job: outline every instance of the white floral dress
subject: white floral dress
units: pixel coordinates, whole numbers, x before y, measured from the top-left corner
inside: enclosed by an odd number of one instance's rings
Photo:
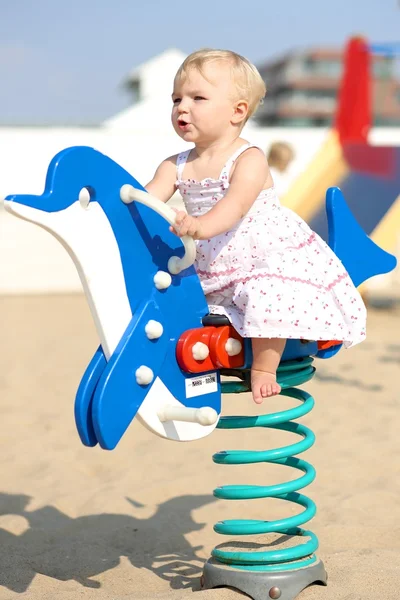
[[[347,348],[364,340],[366,335],[366,310],[361,297],[340,260],[322,239],[295,213],[281,205],[273,187],[262,191],[244,218],[231,229],[211,239],[197,241],[196,269],[211,312],[227,315],[240,336],[247,337],[323,340],[341,340]],[[188,213],[193,216],[205,215],[224,196],[229,186],[229,174],[235,160],[252,145],[246,144],[239,149],[224,166],[219,179],[206,179],[199,181],[182,178],[185,166],[190,150],[180,153],[177,159],[177,188],[182,196]]]

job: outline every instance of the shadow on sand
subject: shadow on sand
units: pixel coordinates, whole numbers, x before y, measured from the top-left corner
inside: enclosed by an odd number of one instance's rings
[[[158,506],[156,513],[149,518],[143,519],[121,514],[100,514],[71,518],[50,505],[33,511],[26,510],[31,497],[24,495],[10,495],[0,492],[0,515],[18,515],[25,518],[29,526],[22,535],[15,535],[0,527],[0,585],[18,593],[25,592],[37,573],[63,581],[73,580],[86,587],[99,588],[101,584],[91,578],[117,566],[123,556],[128,558],[134,567],[148,569],[164,580],[169,581],[171,588],[199,590],[199,580],[205,560],[198,555],[203,546],[192,547],[185,538],[185,534],[202,529],[205,525],[194,522],[191,511],[216,500],[212,495],[193,496],[187,495],[171,499]],[[134,506],[140,506],[132,500],[126,499]]]

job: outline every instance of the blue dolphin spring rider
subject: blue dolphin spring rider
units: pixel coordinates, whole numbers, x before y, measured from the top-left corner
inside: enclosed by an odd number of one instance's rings
[[[212,460],[222,464],[278,463],[298,469],[303,474],[295,480],[271,486],[230,485],[217,488],[213,495],[225,499],[279,498],[300,505],[304,510],[299,514],[278,520],[225,520],[215,525],[214,530],[224,535],[237,536],[266,533],[279,533],[300,539],[298,545],[275,550],[242,552],[216,548],[203,570],[202,587],[232,586],[244,592],[255,600],[275,599],[292,600],[313,581],[326,584],[327,576],[322,562],[314,555],[319,542],[313,533],[300,527],[315,515],[316,507],[311,499],[297,491],[314,481],[315,471],[311,464],[296,457],[314,444],[314,433],[294,420],[312,411],[314,400],[310,395],[295,387],[311,379],[315,371],[312,357],[329,358],[340,350],[340,340],[323,342],[288,340],[278,372],[281,394],[292,398],[295,406],[289,410],[255,417],[221,417],[221,393],[250,391],[251,344],[237,334],[224,316],[208,314],[208,307],[193,265],[196,253],[194,241],[188,237],[180,239],[168,230],[176,215],[170,208],[148,194],[134,178],[111,159],[89,147],[72,147],[61,151],[50,163],[43,195],[10,195],[5,201],[6,210],[18,217],[36,223],[50,232],[61,242],[75,262],[98,332],[100,343],[81,380],[75,402],[75,416],[78,433],[83,444],[111,450],[116,446],[135,416],[152,432],[169,440],[190,441],[206,436],[215,429],[272,428],[298,434],[302,440],[288,446],[266,451],[229,451],[217,453]],[[356,286],[375,275],[391,271],[396,265],[395,258],[378,247],[366,236],[349,210],[339,188],[330,188],[327,193],[327,211],[330,246],[341,260]],[[236,376],[236,381],[221,382],[221,375]]]

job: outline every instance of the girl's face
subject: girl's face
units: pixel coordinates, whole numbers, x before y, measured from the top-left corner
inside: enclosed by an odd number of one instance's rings
[[[234,99],[234,86],[228,69],[217,63],[209,63],[204,66],[204,76],[196,69],[191,69],[184,78],[175,79],[172,97],[173,102],[172,117],[172,123],[175,130],[180,137],[186,141],[197,144],[213,142],[225,136],[235,124],[243,120],[237,109],[238,101]]]

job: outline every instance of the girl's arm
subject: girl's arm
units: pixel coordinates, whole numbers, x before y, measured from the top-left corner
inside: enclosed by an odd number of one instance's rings
[[[238,159],[233,172],[229,188],[225,196],[208,212],[204,215],[199,217],[192,217],[181,211],[177,215],[177,228],[172,230],[180,236],[188,234],[198,239],[208,239],[229,230],[245,216],[270,178],[268,163],[266,158],[258,148],[250,148]]]
[[[153,178],[145,187],[147,191],[165,203],[171,198],[175,191],[176,173],[176,156],[171,156],[163,161],[159,166],[156,171]]]

